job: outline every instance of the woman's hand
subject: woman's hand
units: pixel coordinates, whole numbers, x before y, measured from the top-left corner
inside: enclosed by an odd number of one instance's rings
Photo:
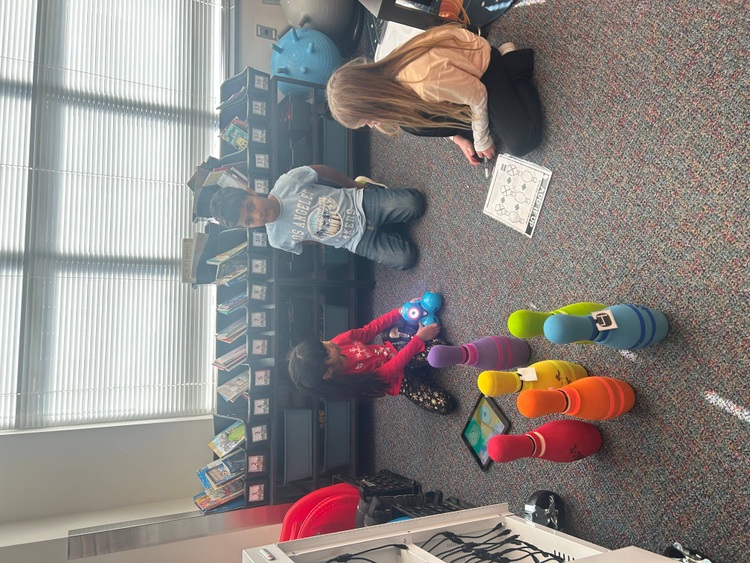
[[[481,162],[476,158],[476,156],[473,143],[467,139],[459,135],[454,135],[452,138],[453,142],[458,145],[461,150],[472,165],[477,165]]]
[[[420,326],[416,333],[417,337],[426,342],[436,337],[440,333],[441,327],[436,323],[425,326],[420,325]]]
[[[493,144],[492,145],[483,151],[477,151],[477,155],[481,158],[486,158],[488,161],[496,156],[496,150],[493,142]]]

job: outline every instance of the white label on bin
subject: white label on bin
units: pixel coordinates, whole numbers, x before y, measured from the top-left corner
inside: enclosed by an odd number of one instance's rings
[[[253,142],[265,144],[266,142],[266,130],[258,128],[252,128],[251,138]]]
[[[268,169],[270,166],[270,156],[267,154],[263,154],[257,153],[259,154],[255,154],[255,165],[257,168]]]

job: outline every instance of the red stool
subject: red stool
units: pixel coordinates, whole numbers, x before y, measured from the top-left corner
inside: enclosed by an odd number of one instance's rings
[[[358,488],[347,483],[340,483],[316,490],[304,496],[292,505],[283,518],[280,541],[285,541],[356,528],[356,512],[360,497]]]

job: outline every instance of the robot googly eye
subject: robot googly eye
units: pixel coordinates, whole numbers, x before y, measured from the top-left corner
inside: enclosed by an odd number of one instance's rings
[[[417,307],[411,307],[407,312],[409,319],[416,321],[417,320],[421,317],[422,313],[421,309]]]

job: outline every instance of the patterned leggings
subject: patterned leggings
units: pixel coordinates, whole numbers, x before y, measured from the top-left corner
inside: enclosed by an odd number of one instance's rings
[[[439,345],[449,345],[444,339],[438,337],[425,343],[425,350],[417,355],[406,365],[400,393],[409,399],[418,406],[426,410],[437,414],[446,415],[455,410],[457,403],[455,397],[449,392],[431,381],[430,372],[431,368],[427,361],[427,355],[432,346]],[[395,348],[400,351],[410,340],[406,339],[389,339]]]

